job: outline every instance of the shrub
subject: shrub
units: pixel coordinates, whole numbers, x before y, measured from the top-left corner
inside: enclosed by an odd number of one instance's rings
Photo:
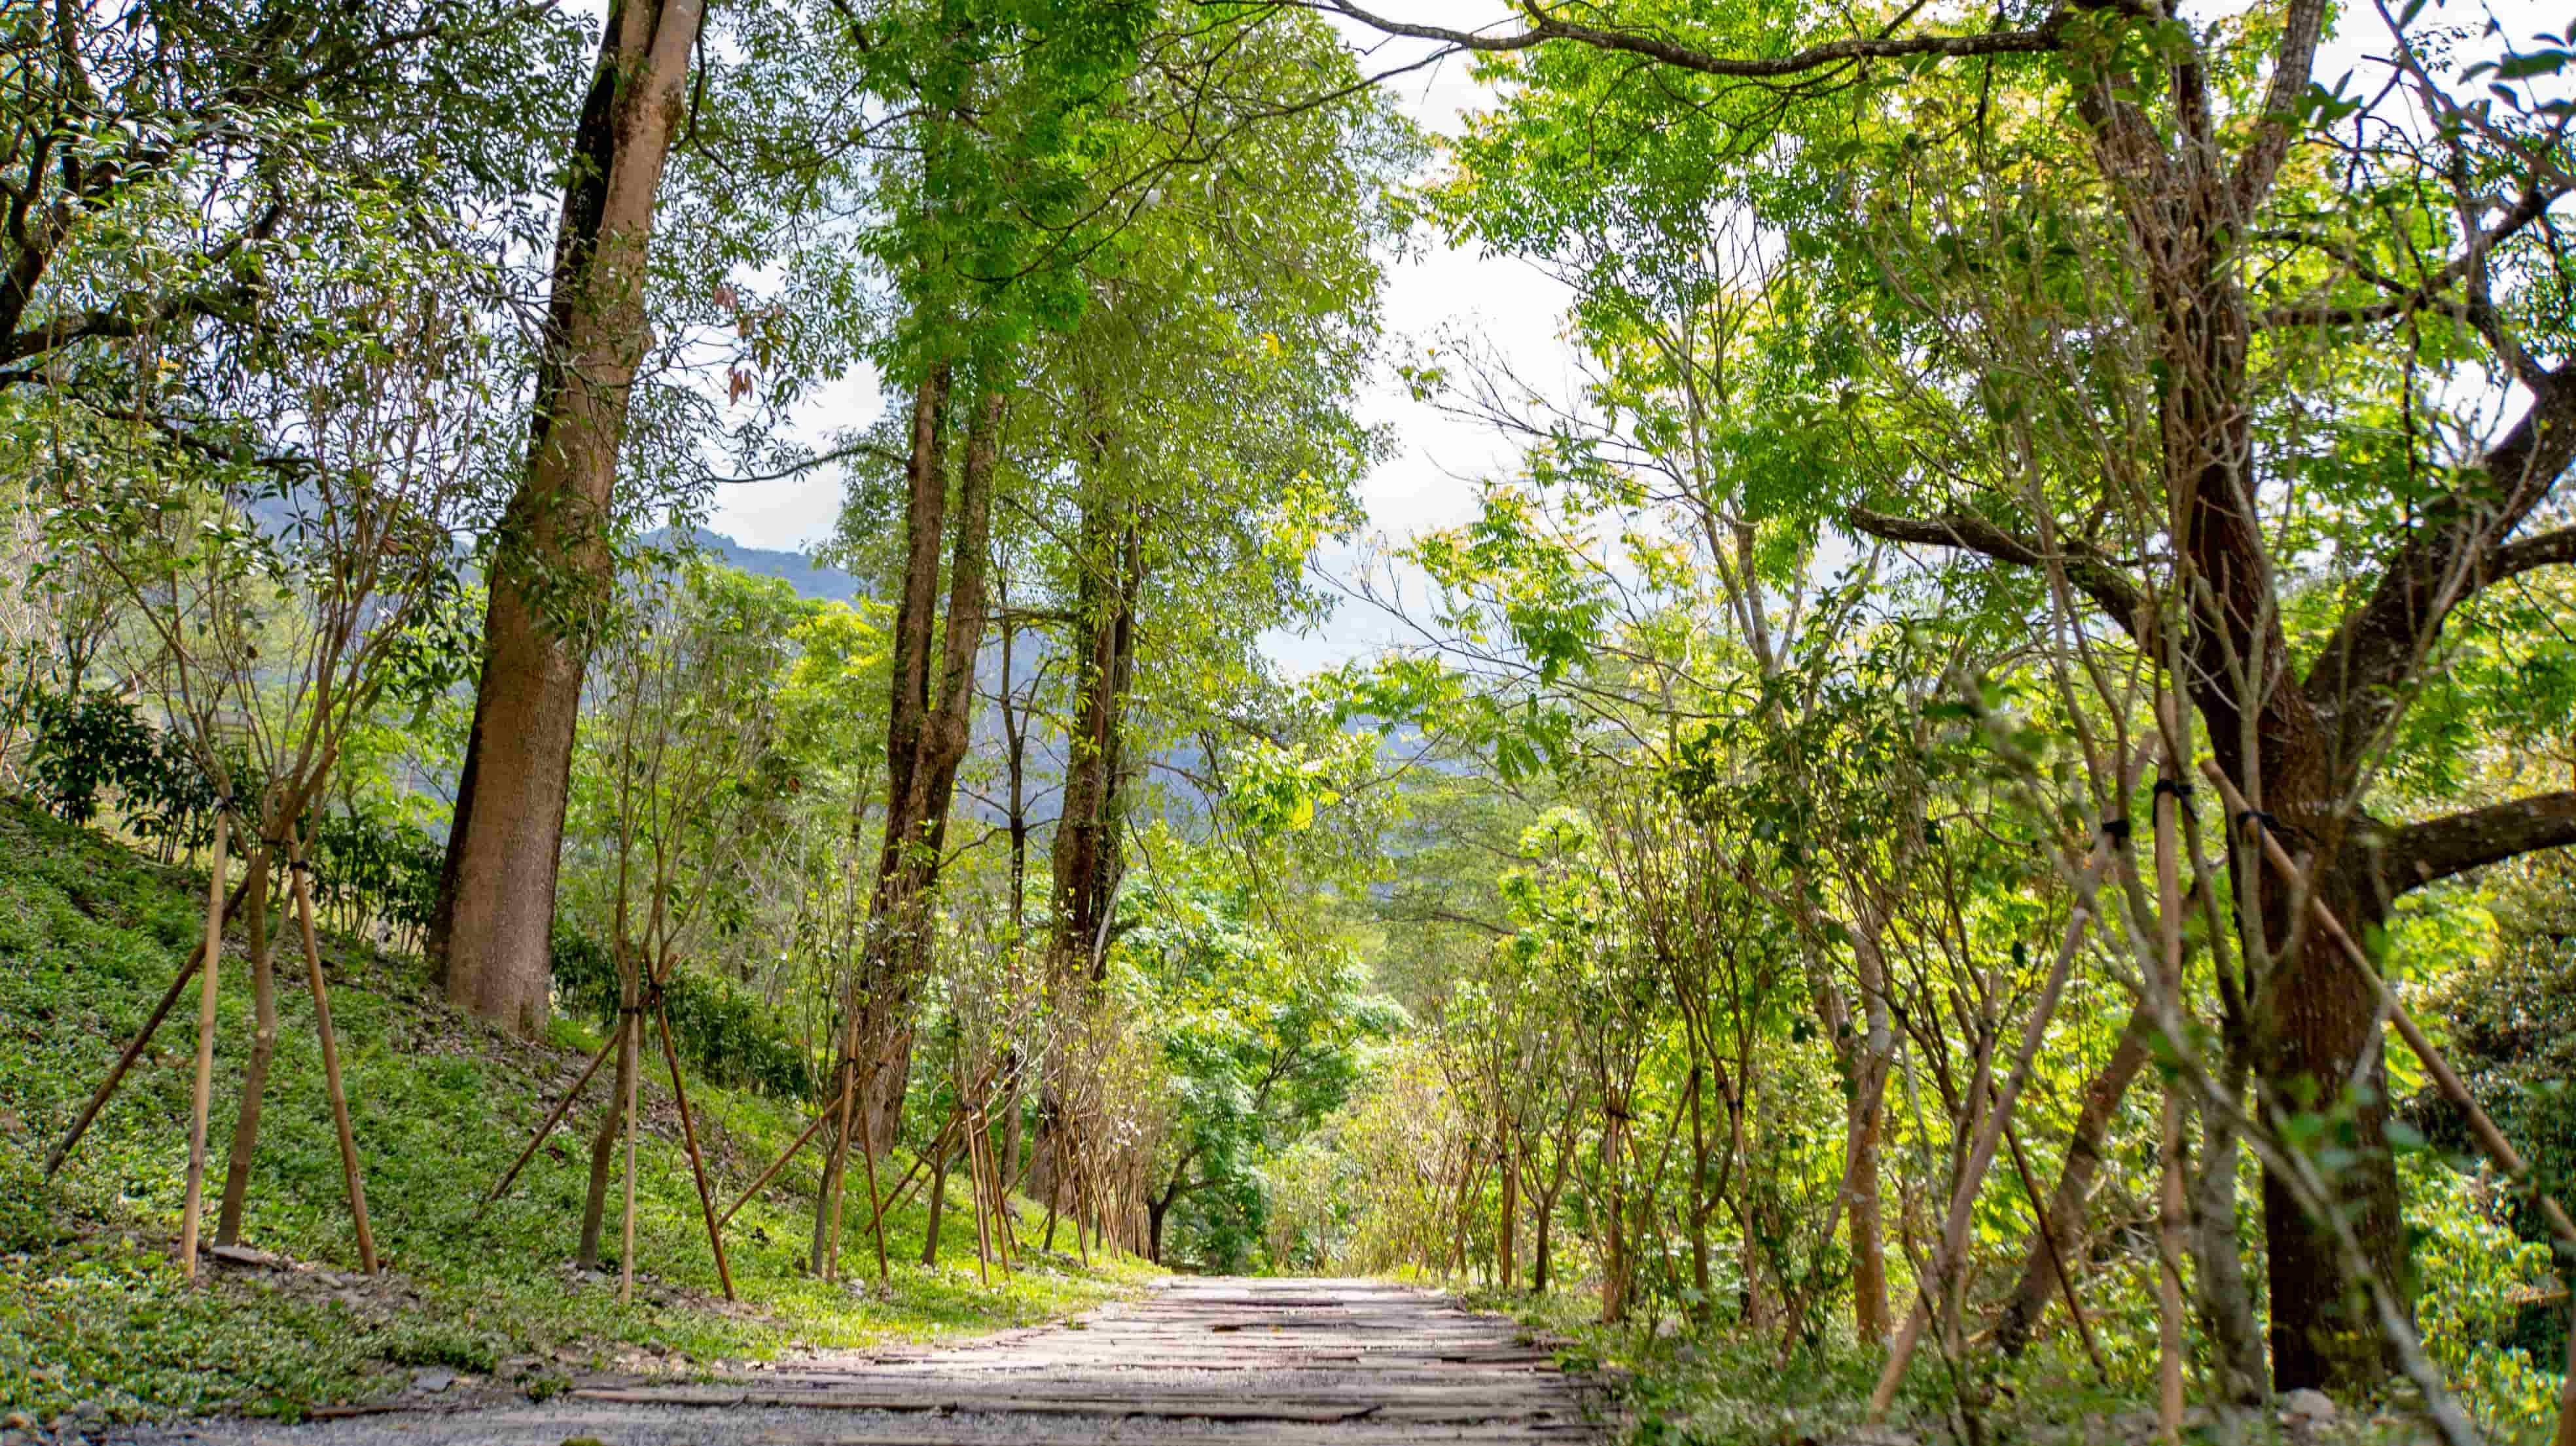
[[[726,981],[682,970],[666,985],[661,1002],[679,1053],[689,1066],[717,1084],[756,1090],[785,1101],[813,1098],[816,1070],[808,1054],[758,1001]],[[558,928],[550,951],[554,983],[566,1011],[595,1020],[604,1028],[616,1019],[620,983],[610,947],[577,930]]]

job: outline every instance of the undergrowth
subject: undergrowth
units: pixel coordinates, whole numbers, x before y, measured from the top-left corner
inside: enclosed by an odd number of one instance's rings
[[[1815,1343],[1783,1355],[1776,1332],[1750,1338],[1723,1323],[1701,1330],[1668,1318],[1605,1325],[1597,1319],[1597,1298],[1582,1290],[1541,1295],[1487,1288],[1463,1293],[1469,1307],[1508,1314],[1534,1330],[1570,1341],[1557,1354],[1567,1368],[1604,1371],[1620,1400],[1629,1446],[1881,1446],[1885,1443],[2022,1443],[2026,1446],[2086,1446],[2157,1441],[2152,1356],[2109,1357],[2107,1376],[2099,1376],[2064,1333],[2042,1339],[2019,1361],[2003,1361],[1973,1342],[1968,1368],[1956,1370],[1926,1343],[1883,1422],[1868,1422],[1866,1407],[1885,1356],[1858,1348],[1840,1324]],[[2399,1386],[2386,1399],[2344,1403],[2332,1418],[2314,1424],[2273,1411],[2186,1412],[2184,1437],[2207,1446],[2407,1446],[2436,1440],[2409,1390]],[[2486,1419],[2498,1443],[2546,1440],[2547,1423]]]
[[[280,1271],[209,1268],[192,1288],[175,1261],[192,1074],[193,988],[60,1175],[46,1181],[41,1160],[166,986],[201,927],[205,882],[11,800],[0,800],[0,1410],[44,1419],[85,1405],[115,1420],[219,1411],[288,1417],[399,1387],[417,1366],[502,1375],[541,1395],[585,1368],[700,1370],[717,1361],[994,1329],[1077,1312],[1144,1279],[1133,1261],[1031,1261],[1015,1278],[978,1282],[971,1213],[949,1211],[938,1270],[916,1265],[926,1219],[918,1201],[891,1216],[892,1290],[877,1291],[863,1204],[844,1237],[845,1284],[803,1273],[815,1168],[802,1159],[736,1217],[725,1240],[741,1303],[724,1303],[667,1092],[648,1077],[638,1189],[637,1299],[616,1302],[614,1194],[602,1277],[570,1270],[586,1180],[588,1138],[607,1099],[606,1071],[503,1202],[477,1206],[600,1037],[563,1021],[543,1045],[511,1041],[445,1007],[415,959],[326,939],[326,968],[384,1278],[360,1280],[307,994],[290,932],[279,958],[280,1031],[243,1232],[244,1243],[314,1268]],[[804,1125],[792,1105],[691,1080],[689,1093],[720,1198],[729,1201]],[[209,1152],[209,1236],[251,1023],[242,935],[228,938]]]

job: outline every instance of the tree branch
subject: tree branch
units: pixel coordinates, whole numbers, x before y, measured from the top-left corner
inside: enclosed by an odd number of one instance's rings
[[[2563,791],[2487,806],[2408,826],[2399,831],[2383,856],[2392,892],[2401,893],[2480,867],[2541,850],[2576,845],[2576,791]]]
[[[2576,565],[2576,527],[2567,527],[2521,539],[2497,549],[2489,559],[2485,582],[2489,584],[2544,566],[2555,565]]]
[[[2391,555],[2369,597],[2345,617],[2312,664],[2302,689],[2314,707],[2339,717],[2345,748],[2370,737],[2396,706],[2396,689],[2435,638],[2453,608],[2504,577],[2570,559],[2576,548],[2565,528],[2508,544],[2503,541],[2547,496],[2576,454],[2576,362],[2536,378],[2533,404],[2458,490],[2438,501]]]
[[[1855,506],[1845,510],[1846,522],[1861,533],[1904,544],[1964,549],[2003,563],[2037,569],[2053,561],[2037,542],[2011,533],[1974,514],[1946,513],[1930,519],[1903,518]],[[2144,602],[2134,584],[2109,557],[2088,546],[2079,543],[2063,549],[2054,560],[2062,567],[2068,580],[2125,631],[2133,634]]]
[[[1717,56],[1661,37],[1579,24],[1527,7],[1523,29],[1497,33],[1399,21],[1376,13],[1351,0],[1299,0],[1307,8],[1329,10],[1393,36],[1432,41],[1461,51],[1503,53],[1531,49],[1551,41],[1567,41],[1611,52],[1631,54],[1694,73],[1737,79],[1781,78],[1855,61],[1914,57],[1963,58],[2058,51],[2070,8],[2053,9],[2035,28],[1954,35],[1853,37],[1819,44],[1773,59],[1740,59]]]

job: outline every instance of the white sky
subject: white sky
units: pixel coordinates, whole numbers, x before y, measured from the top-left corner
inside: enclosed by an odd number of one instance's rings
[[[1566,290],[1524,262],[1427,245],[1390,273],[1386,307],[1388,363],[1458,331],[1474,333],[1534,382],[1572,379],[1574,355],[1560,335]],[[1386,368],[1360,408],[1366,421],[1390,425],[1398,436],[1398,453],[1363,480],[1368,538],[1398,541],[1472,516],[1476,479],[1513,469],[1517,450],[1502,437],[1413,400]],[[748,546],[802,551],[831,533],[841,499],[838,477],[822,475],[732,488],[719,498],[710,525]],[[1347,602],[1317,636],[1267,633],[1263,648],[1291,676],[1333,666],[1393,642],[1399,633],[1392,621],[1356,602]],[[1455,134],[1462,114],[1485,104],[1491,91],[1468,80],[1465,61],[1454,59],[1390,82],[1390,93],[1404,112],[1434,134]],[[2355,89],[2374,89],[2386,72],[2366,57],[2386,49],[2385,31],[2374,12],[2357,5],[2346,9],[2345,35],[2329,41],[2315,71],[2326,85],[2350,69]],[[2434,0],[2418,26],[2477,24],[2493,16],[2519,39],[2563,23],[2535,0]],[[808,409],[814,434],[871,420],[881,405],[872,377],[857,376],[820,391]],[[1389,15],[1458,26],[1507,13],[1496,0],[1380,0]],[[1379,43],[1371,67],[1380,70],[1428,52],[1409,42],[1388,42],[1356,26],[1343,27],[1357,44]],[[1329,549],[1315,564],[1328,577],[1347,577],[1367,548]],[[2239,9],[2231,3],[2193,11]]]

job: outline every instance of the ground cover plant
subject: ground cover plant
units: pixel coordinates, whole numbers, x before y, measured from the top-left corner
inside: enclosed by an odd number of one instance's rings
[[[1063,1316],[1113,1297],[1146,1277],[1132,1264],[1053,1257],[989,1285],[976,1279],[972,1222],[950,1213],[941,1268],[918,1264],[928,1215],[917,1198],[889,1221],[894,1287],[820,1281],[800,1270],[803,1221],[787,1182],[744,1208],[731,1256],[742,1301],[721,1300],[669,1101],[646,1086],[647,1131],[637,1249],[644,1287],[631,1305],[617,1303],[614,1276],[567,1270],[584,1166],[576,1149],[541,1151],[509,1198],[487,1210],[481,1202],[530,1128],[599,1042],[587,1026],[568,1019],[545,1041],[515,1042],[445,1007],[413,958],[334,938],[326,953],[386,1277],[359,1275],[313,1042],[282,1037],[248,1238],[303,1269],[228,1269],[204,1290],[183,1283],[166,1245],[177,1212],[187,1104],[184,1052],[155,1050],[57,1177],[45,1178],[43,1152],[157,997],[203,910],[198,880],[14,802],[0,816],[5,868],[7,1062],[6,1241],[0,1252],[0,1400],[39,1422],[93,1407],[105,1421],[204,1411],[286,1416],[405,1389],[415,1368],[491,1377],[542,1396],[579,1373],[622,1369],[687,1372],[783,1352],[978,1332]],[[743,1185],[802,1125],[793,1102],[703,1084],[692,1091],[705,1140],[729,1185]]]

